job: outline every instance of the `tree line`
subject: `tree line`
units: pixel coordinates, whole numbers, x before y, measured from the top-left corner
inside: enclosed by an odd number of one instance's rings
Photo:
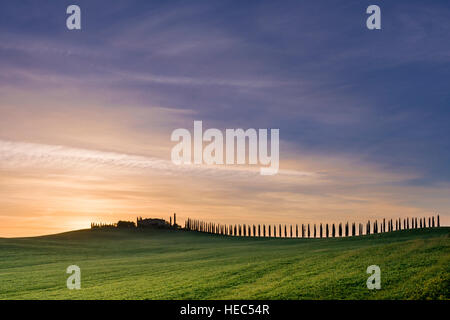
[[[368,220],[365,224],[361,223],[326,223],[293,225],[271,224],[224,224],[209,222],[188,218],[185,222],[184,230],[231,236],[254,237],[314,238],[344,237],[365,235],[389,232],[400,230],[416,229],[440,227],[440,218],[438,214],[436,217],[420,218],[416,217],[412,218],[385,219],[372,221]]]

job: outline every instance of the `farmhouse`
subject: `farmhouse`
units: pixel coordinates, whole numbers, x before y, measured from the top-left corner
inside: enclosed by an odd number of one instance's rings
[[[137,227],[143,227],[170,228],[170,224],[166,221],[163,219],[153,218],[149,218],[143,219],[140,217],[138,218],[137,219],[137,224],[136,222]]]

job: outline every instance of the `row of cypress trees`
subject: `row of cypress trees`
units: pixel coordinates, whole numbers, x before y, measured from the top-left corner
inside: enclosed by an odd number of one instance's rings
[[[439,227],[440,227],[440,217],[437,215],[435,224],[435,217],[421,218],[403,218],[378,221],[371,222],[370,220],[364,225],[361,223],[357,224],[353,222],[350,226],[349,223],[329,224],[301,224],[300,229],[298,224],[294,225],[272,225],[260,224],[256,225],[236,224],[219,224],[188,218],[185,222],[184,230],[203,232],[213,234],[232,236],[257,237],[276,237],[315,238],[344,237],[390,232],[398,230]]]

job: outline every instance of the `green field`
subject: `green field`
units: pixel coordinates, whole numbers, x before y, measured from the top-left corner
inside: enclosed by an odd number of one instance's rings
[[[390,233],[351,238],[333,239],[284,239],[236,238],[181,231],[157,230],[83,230],[43,237],[0,239],[0,299],[450,299],[450,227],[430,229],[398,231]],[[368,290],[366,286],[366,267],[374,264],[381,267],[381,290]],[[81,290],[68,290],[66,286],[66,267],[73,264],[81,268]]]

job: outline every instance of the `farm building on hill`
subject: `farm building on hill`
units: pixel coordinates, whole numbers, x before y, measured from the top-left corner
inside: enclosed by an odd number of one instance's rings
[[[143,219],[140,217],[138,218],[137,219],[137,224],[136,222],[137,227],[147,227],[166,228],[170,228],[171,226],[168,222],[163,219],[153,218],[149,218]]]

